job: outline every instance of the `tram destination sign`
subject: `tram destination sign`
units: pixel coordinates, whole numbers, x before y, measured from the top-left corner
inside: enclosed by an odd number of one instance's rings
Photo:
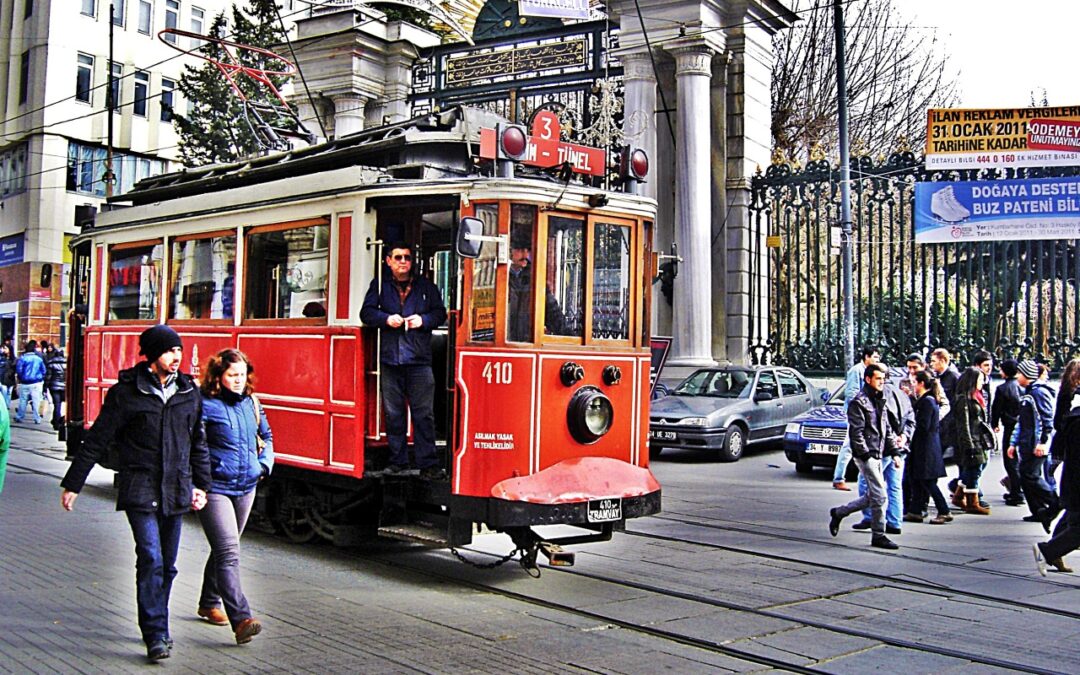
[[[1080,239],[1080,175],[1052,178],[984,181],[920,182],[915,185],[915,240],[919,244],[973,241]]]
[[[1080,164],[1080,106],[1063,107],[1041,107],[1010,109],[932,109],[928,111],[928,126],[925,153],[926,169],[933,170],[1067,166]]]
[[[574,172],[597,176],[605,176],[607,169],[607,153],[603,149],[560,141],[560,126],[558,118],[554,113],[544,110],[538,113],[534,119],[523,164],[543,168],[553,168],[568,162]],[[480,157],[486,159],[497,159],[497,138],[495,129],[483,128],[480,134]]]
[[[587,38],[581,37],[538,45],[471,53],[449,58],[445,61],[445,79],[447,88],[467,86],[509,76],[527,74],[531,77],[546,71],[569,68],[588,68],[589,64]]]

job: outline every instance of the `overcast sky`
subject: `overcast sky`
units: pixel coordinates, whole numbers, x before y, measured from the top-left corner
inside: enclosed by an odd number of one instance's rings
[[[1036,103],[1041,104],[1043,88],[1050,106],[1080,104],[1080,0],[896,0],[895,5],[911,15],[913,25],[938,30],[938,36],[945,41],[953,70],[959,70],[959,107],[1028,107],[1031,102],[1031,92],[1036,90]]]

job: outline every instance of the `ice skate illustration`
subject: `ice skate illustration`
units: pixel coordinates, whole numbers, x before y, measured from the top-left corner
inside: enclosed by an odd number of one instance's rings
[[[942,189],[934,193],[931,197],[931,211],[934,216],[944,223],[956,223],[961,222],[969,218],[971,214],[969,210],[959,203],[955,196],[952,186],[947,186]]]

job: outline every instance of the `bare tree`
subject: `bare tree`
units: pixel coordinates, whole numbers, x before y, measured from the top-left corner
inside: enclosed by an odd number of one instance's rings
[[[947,68],[947,51],[935,34],[901,22],[895,0],[868,0],[844,4],[850,138],[875,153],[889,153],[902,135],[915,150],[925,142],[927,108],[947,107],[955,102],[955,78],[958,73]],[[835,43],[832,0],[792,0],[793,9],[803,17],[793,28],[774,37],[775,62],[772,81],[772,143],[787,159],[805,161],[816,143],[834,158],[838,156]]]

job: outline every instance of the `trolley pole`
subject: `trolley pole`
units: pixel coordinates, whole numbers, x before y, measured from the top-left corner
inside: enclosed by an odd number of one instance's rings
[[[844,35],[845,31],[841,0],[833,0],[837,69],[837,93],[839,136],[841,193],[841,235],[844,353],[843,371],[852,366],[854,361],[853,260],[853,233],[850,198],[850,163],[849,150]]]
[[[107,143],[104,175],[105,187],[105,198],[113,197],[113,140],[114,126],[113,114],[116,104],[113,97],[114,81],[113,70],[114,48],[114,6],[110,2],[109,9],[109,52],[107,68],[107,89],[106,93],[107,111]]]

